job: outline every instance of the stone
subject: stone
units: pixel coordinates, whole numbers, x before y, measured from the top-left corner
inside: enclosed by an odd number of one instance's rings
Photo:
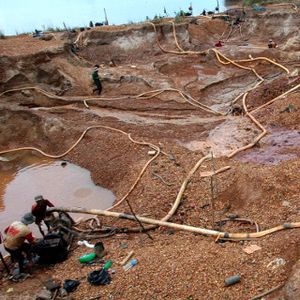
[[[57,289],[60,288],[60,284],[56,282],[52,279],[51,278],[47,280],[44,285],[45,285],[46,289],[52,292]]]
[[[21,94],[26,97],[31,97],[32,95],[30,91],[28,90],[23,90],[22,89]]]
[[[282,258],[276,258],[267,265],[268,269],[270,267],[273,269],[275,269],[286,264],[286,261]]]
[[[253,253],[256,251],[261,250],[261,247],[257,245],[253,244],[254,245],[249,245],[244,248],[243,249],[244,252],[248,254],[252,254]]]
[[[63,288],[60,288],[59,293],[60,297],[64,297],[68,296],[68,292]]]
[[[52,298],[52,293],[49,291],[45,289],[42,290],[36,295],[35,300],[51,300]]]
[[[283,201],[282,204],[282,206],[287,207],[291,206],[290,205],[290,202],[286,201]]]

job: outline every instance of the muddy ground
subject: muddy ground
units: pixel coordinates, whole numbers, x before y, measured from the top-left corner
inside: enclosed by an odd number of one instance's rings
[[[68,149],[88,126],[105,125],[130,133],[135,140],[149,142],[159,146],[167,155],[161,154],[149,166],[134,190],[128,198],[136,214],[158,219],[166,215],[173,203],[183,181],[196,162],[204,155],[213,151],[216,158],[203,164],[190,180],[179,207],[170,222],[232,232],[255,232],[255,226],[244,223],[212,224],[211,191],[211,179],[200,174],[229,165],[231,169],[214,177],[215,221],[219,221],[232,214],[255,221],[263,230],[285,223],[299,221],[300,143],[300,92],[296,91],[258,111],[254,116],[268,131],[267,135],[253,147],[230,158],[226,157],[231,151],[251,143],[261,132],[244,114],[235,115],[227,114],[233,99],[256,84],[258,80],[251,71],[234,66],[220,64],[213,53],[188,55],[165,53],[158,47],[153,27],[149,23],[132,26],[94,28],[83,33],[79,42],[79,51],[75,54],[70,51],[72,42],[77,38],[74,33],[55,33],[51,40],[40,40],[26,35],[0,40],[0,92],[21,87],[36,87],[65,98],[53,99],[33,89],[13,91],[0,96],[0,151],[25,146],[37,147],[51,154],[59,154]],[[297,268],[300,238],[298,229],[281,231],[256,240],[215,242],[215,238],[161,227],[151,232],[152,240],[145,234],[117,234],[103,240],[108,252],[107,258],[112,259],[115,272],[109,285],[102,287],[91,287],[85,279],[71,296],[75,299],[90,299],[97,296],[104,299],[248,299],[279,285],[284,286],[264,299],[299,299]],[[220,39],[224,39],[224,46],[218,50],[233,60],[264,56],[284,65],[290,72],[264,61],[243,64],[254,68],[266,81],[248,94],[247,106],[249,110],[256,108],[299,84],[299,12],[288,6],[270,8],[265,12],[248,11],[240,29],[234,26],[231,36],[229,24],[220,19],[196,18],[186,19],[176,25],[177,39],[184,50],[202,51],[209,49]],[[89,132],[73,151],[63,158],[90,170],[95,183],[112,190],[119,200],[128,191],[149,158],[149,147],[132,143],[125,135],[106,129],[98,129]],[[47,278],[51,277],[59,281],[84,277],[99,266],[81,266],[76,259],[87,250],[76,246],[66,262],[50,267],[34,270],[31,278],[22,283],[12,283],[3,275],[0,288],[3,299],[32,299]],[[167,92],[149,99],[134,99],[127,97],[153,90],[177,88],[224,115],[215,115],[187,102],[176,92]],[[92,96],[91,67],[96,63],[101,65],[100,71],[103,87],[102,99],[87,102],[91,108],[87,109],[81,101]],[[157,26],[158,40],[165,49],[177,51],[170,22],[162,21]],[[133,249],[139,264],[126,273],[118,263]],[[136,223],[101,217],[101,222],[107,226],[136,227]],[[228,287],[224,287],[224,279],[235,274],[241,274],[241,283]],[[261,249],[248,255],[244,250],[248,245],[259,245]],[[267,49],[268,38],[272,38],[280,45],[275,49]],[[128,206],[124,202],[114,211],[130,213]],[[275,265],[270,262],[278,258],[284,259],[284,265]],[[0,162],[0,167],[5,169],[5,162]],[[124,99],[105,99],[126,96]],[[242,107],[241,98],[237,104]]]

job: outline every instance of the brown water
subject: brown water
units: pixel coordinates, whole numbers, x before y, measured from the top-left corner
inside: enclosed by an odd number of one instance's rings
[[[0,160],[0,230],[3,234],[4,229],[14,221],[19,219],[25,213],[30,211],[36,195],[42,194],[47,199],[57,206],[66,206],[92,208],[105,209],[111,206],[115,199],[114,194],[109,190],[96,185],[92,181],[89,171],[76,165],[69,163],[64,167],[61,166],[61,160],[51,160],[26,153],[8,156],[9,162],[4,162]],[[30,225],[36,234],[37,232],[35,225]]]

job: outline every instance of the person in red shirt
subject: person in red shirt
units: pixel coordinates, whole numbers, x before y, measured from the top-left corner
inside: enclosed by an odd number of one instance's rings
[[[222,42],[219,40],[215,45],[215,47],[222,47]]]
[[[54,206],[49,200],[45,199],[44,199],[42,195],[39,195],[34,198],[36,202],[32,207],[31,212],[35,218],[35,223],[37,224],[42,235],[45,236],[45,235],[41,227],[41,222],[45,220],[46,215],[47,207],[54,207]],[[50,229],[48,224],[44,222],[46,225],[48,229],[49,232],[49,228]]]
[[[24,268],[24,260],[25,258],[23,254],[25,253],[28,260],[31,260],[31,245],[35,243],[35,236],[34,238],[30,229],[27,225],[31,224],[35,221],[35,217],[31,213],[27,213],[22,217],[20,221],[15,221],[8,227],[4,230],[5,236],[3,244],[5,249],[11,256],[12,261],[17,261],[19,266],[19,272],[23,274]]]

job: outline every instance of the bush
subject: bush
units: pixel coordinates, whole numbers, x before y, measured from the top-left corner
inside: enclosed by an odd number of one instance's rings
[[[6,38],[4,33],[0,30],[0,39],[5,39]]]

